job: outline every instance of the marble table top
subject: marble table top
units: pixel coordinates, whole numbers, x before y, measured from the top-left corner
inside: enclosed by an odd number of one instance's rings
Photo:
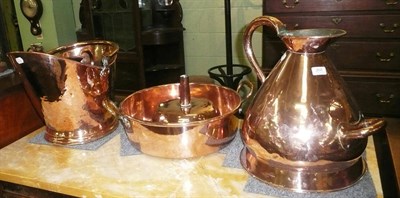
[[[65,194],[80,197],[205,197],[272,197],[270,196],[250,193],[243,190],[249,177],[245,169],[222,166],[227,154],[221,152],[198,158],[178,160],[157,158],[142,154],[124,156],[120,154],[121,145],[120,136],[114,136],[102,146],[95,150],[85,150],[42,144],[35,144],[28,142],[44,129],[40,129],[0,150],[0,180]],[[372,137],[370,137],[367,149],[367,163],[378,197],[383,197],[381,184]]]

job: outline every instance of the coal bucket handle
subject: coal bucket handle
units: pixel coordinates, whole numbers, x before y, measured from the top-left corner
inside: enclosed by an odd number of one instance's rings
[[[380,131],[386,124],[385,120],[377,118],[368,118],[370,119],[365,119],[362,121],[356,124],[342,124],[339,129],[340,132],[341,130],[342,138],[345,139],[358,139],[365,138],[375,133]]]
[[[267,79],[263,72],[254,54],[252,46],[252,37],[254,32],[258,27],[262,26],[266,26],[275,28],[276,31],[278,35],[279,35],[286,30],[284,25],[281,21],[274,17],[268,16],[261,16],[256,18],[252,21],[249,24],[246,28],[244,34],[244,50],[247,57],[250,63],[250,64],[254,69],[259,79],[263,82]]]

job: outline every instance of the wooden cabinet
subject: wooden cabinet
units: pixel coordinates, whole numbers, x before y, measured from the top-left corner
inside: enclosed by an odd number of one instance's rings
[[[347,83],[364,114],[374,116],[400,116],[400,0],[366,0],[362,1],[342,0],[263,0],[263,15],[268,15],[276,17],[284,23],[288,29],[323,28],[336,28],[345,30],[347,34],[334,42],[326,51]],[[263,38],[263,69],[267,74],[278,60],[286,49],[273,30],[264,27]]]
[[[374,134],[373,138],[374,142],[378,165],[379,167],[379,174],[381,179],[382,187],[384,193],[384,197],[400,197],[400,158],[398,157],[400,154],[400,119],[396,118],[385,118],[387,123],[385,132],[381,132]]]
[[[44,123],[36,112],[31,103],[18,76],[14,73],[4,76],[0,77],[0,104],[1,108],[0,115],[0,149],[28,134],[44,125]]]
[[[50,191],[48,191],[31,187],[16,184],[3,181],[0,181],[0,194],[2,198],[54,198],[75,198],[72,196],[66,195]]]
[[[20,40],[18,39],[19,35],[19,29],[13,25],[16,20],[13,1],[1,1],[0,8],[2,14],[0,17],[0,149],[17,140],[31,132],[43,126],[44,123],[35,110],[25,91],[20,78],[18,74],[11,70],[12,67],[6,55],[7,52],[21,50],[22,48]],[[1,185],[0,183],[0,197],[3,197]],[[5,162],[0,158],[1,163]]]
[[[175,83],[179,82],[179,76],[185,72],[183,33],[184,29],[181,23],[183,14],[182,8],[178,0],[174,0],[172,5],[168,6],[163,6],[158,3],[163,1],[153,0],[142,0],[146,5],[141,6],[142,25],[141,38],[143,53],[146,83],[146,86],[151,86],[169,83]],[[151,20],[143,20],[143,17],[148,17],[149,13],[151,17]],[[151,8],[146,11],[145,7]]]
[[[151,86],[175,82],[179,82],[179,76],[185,72],[184,54],[183,45],[183,28],[181,23],[182,17],[182,9],[178,0],[174,0],[171,5],[164,6],[159,4],[157,0],[115,0],[82,0],[80,10],[80,19],[82,26],[77,35],[79,41],[98,39],[110,40],[117,43],[120,47],[114,71],[112,77],[112,89],[116,97],[122,98],[130,94],[135,91]]]

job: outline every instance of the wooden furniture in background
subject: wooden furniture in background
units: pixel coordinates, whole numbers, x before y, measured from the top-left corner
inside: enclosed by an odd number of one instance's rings
[[[179,82],[179,76],[185,72],[183,41],[183,33],[184,29],[181,24],[182,16],[182,10],[179,0],[174,0],[173,4],[169,6],[160,6],[157,0],[142,0],[140,6],[138,0],[111,0],[107,1],[91,0],[82,0],[80,10],[80,21],[82,25],[81,29],[76,33],[79,41],[98,39],[110,40],[119,44],[120,48],[113,77],[112,89],[116,98],[122,98],[135,91],[148,87],[162,84]]]
[[[364,114],[372,116],[400,116],[400,0],[368,0],[360,1],[330,0],[290,0],[286,1],[268,0],[263,0],[263,15],[268,15],[276,17],[284,23],[288,29],[323,28],[334,28],[346,30],[347,34],[336,41],[328,48],[326,52],[345,80]],[[279,59],[286,48],[273,31],[269,28],[264,28],[263,39],[263,69],[267,74]]]
[[[13,1],[3,1],[0,5],[0,10],[2,14],[0,17],[0,149],[9,144],[44,125],[34,109],[23,87],[19,76],[13,72],[6,56],[6,52],[21,50],[22,46],[19,36],[19,30],[18,25],[16,22],[16,16]]]
[[[11,74],[7,76],[0,78],[0,108],[1,106],[0,115],[0,149],[5,146],[19,139],[29,133],[43,126],[44,124],[36,112],[31,103],[23,87],[18,78],[15,74]]]
[[[379,169],[380,174],[381,178],[382,187],[385,197],[400,197],[400,119],[396,118],[384,118],[387,122],[386,133],[378,133],[374,135],[374,141]]]
[[[386,134],[390,151],[392,161],[394,169],[395,176],[395,180],[388,180],[391,181],[396,181],[395,184],[396,185],[395,190],[396,193],[395,196],[400,197],[400,121],[397,119],[387,119],[388,123],[389,123],[386,132],[387,130]]]

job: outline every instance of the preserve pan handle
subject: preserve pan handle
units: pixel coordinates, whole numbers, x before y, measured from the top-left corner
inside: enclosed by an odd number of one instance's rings
[[[108,99],[106,99],[102,101],[102,105],[108,112],[114,116],[119,117],[120,115],[119,110],[116,104],[112,101]]]
[[[249,89],[247,94],[246,94],[243,99],[242,97],[242,104],[243,102],[243,101],[249,99],[252,95],[254,91],[254,85],[248,80],[243,80],[241,81],[240,81],[236,91],[239,93],[243,87],[247,87]]]
[[[264,82],[266,78],[254,54],[252,47],[252,37],[255,30],[260,26],[264,26],[273,27],[276,31],[278,35],[279,36],[282,32],[286,31],[284,24],[281,21],[274,17],[270,16],[261,16],[256,18],[252,21],[249,24],[246,28],[244,34],[244,50],[247,57],[251,65],[255,71],[258,77],[261,82]]]
[[[103,100],[102,105],[106,110],[114,116],[119,118],[118,119],[121,121],[123,128],[124,126],[125,131],[130,132],[132,131],[132,127],[130,121],[130,119],[126,116],[122,114],[119,110],[119,109],[116,104],[112,101],[108,99],[104,99],[106,100]]]

